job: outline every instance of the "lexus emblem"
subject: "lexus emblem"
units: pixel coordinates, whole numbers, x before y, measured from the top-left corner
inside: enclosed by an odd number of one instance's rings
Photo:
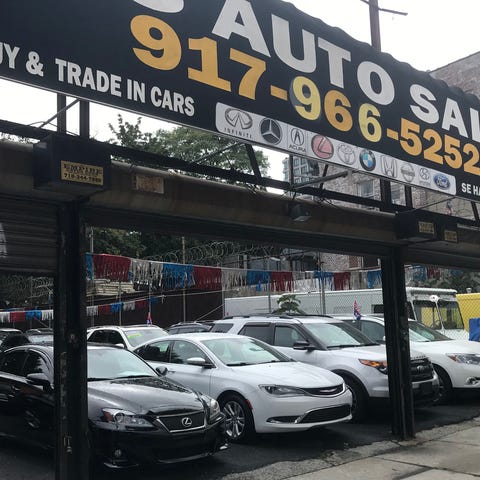
[[[181,419],[182,426],[186,428],[188,428],[192,426],[192,419],[189,417],[185,417]]]
[[[271,144],[277,144],[281,141],[282,137],[282,132],[279,123],[274,120],[270,119],[263,119],[260,125],[260,132],[265,141]]]

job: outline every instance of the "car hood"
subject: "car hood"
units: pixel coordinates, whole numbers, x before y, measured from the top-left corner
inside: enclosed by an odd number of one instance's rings
[[[373,346],[351,347],[344,348],[338,349],[333,349],[328,351],[335,352],[336,355],[343,355],[347,357],[359,358],[367,360],[385,361],[387,360],[386,349],[385,345],[371,345]],[[415,359],[424,358],[425,354],[418,350],[410,349],[410,355],[411,359]]]
[[[446,340],[444,341],[418,342],[411,342],[415,349],[423,352],[428,355],[434,353],[444,354],[447,353],[461,353],[480,354],[480,343],[467,340]]]
[[[343,380],[340,376],[328,370],[311,365],[298,362],[281,362],[277,363],[268,363],[234,367],[229,367],[250,382],[254,382],[257,384],[273,384],[307,388],[326,387],[342,384]]]
[[[198,410],[203,409],[203,405],[197,394],[191,390],[171,382],[167,382],[160,377],[142,377],[138,378],[95,381],[88,381],[88,392],[89,408],[115,408],[128,410],[134,413],[145,414],[149,412],[157,413],[174,409],[179,410]]]

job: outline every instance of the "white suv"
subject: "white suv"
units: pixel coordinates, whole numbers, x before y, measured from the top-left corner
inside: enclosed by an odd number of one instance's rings
[[[87,342],[92,343],[102,343],[122,346],[126,349],[132,351],[140,344],[152,339],[163,337],[168,335],[167,331],[155,325],[142,324],[140,325],[127,325],[123,326],[113,325],[106,325],[87,328]]]
[[[342,321],[326,316],[315,317],[252,316],[248,317],[233,317],[215,321],[211,331],[235,333],[256,338],[272,345],[282,352],[295,360],[323,367],[342,376],[352,392],[353,398],[352,415],[354,420],[359,421],[365,417],[369,406],[377,401],[388,402],[389,394],[386,351],[385,346],[374,342],[352,326]],[[417,406],[433,403],[438,394],[439,381],[430,361],[424,354],[411,350],[411,373],[414,401]]]
[[[409,334],[411,347],[427,355],[431,360],[439,378],[440,390],[439,403],[447,403],[453,399],[455,393],[473,393],[480,394],[480,343],[467,340],[454,340],[414,320],[409,320]],[[362,316],[359,320],[343,316],[339,318],[352,324],[373,340],[383,343],[385,338],[384,325],[384,319],[372,316]]]

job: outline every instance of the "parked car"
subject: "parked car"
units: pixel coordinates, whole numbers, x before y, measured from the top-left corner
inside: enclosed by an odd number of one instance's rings
[[[47,331],[50,329],[30,329],[25,332],[25,335],[28,339],[30,343],[53,343],[54,337],[53,330]]]
[[[215,321],[211,332],[224,331],[257,338],[266,342],[295,360],[325,368],[341,375],[353,394],[352,416],[354,420],[361,421],[367,414],[370,406],[376,403],[389,403],[388,369],[385,346],[374,342],[352,326],[340,320],[327,316],[299,317],[277,316],[230,317]],[[414,400],[417,406],[431,404],[438,395],[438,378],[429,359],[424,354],[411,350],[411,371]]]
[[[240,336],[207,332],[173,335],[167,338],[150,341],[134,350],[154,367],[167,367],[166,376],[217,399],[226,417],[226,430],[229,439],[234,442],[246,441],[255,433],[302,431],[318,426],[350,420],[352,397],[341,377],[329,371],[296,362],[264,343],[255,339]]]
[[[480,393],[480,343],[467,340],[454,340],[414,320],[409,320],[409,334],[411,347],[423,353],[429,357],[439,378],[440,388],[438,403],[448,403],[453,397],[455,392],[475,392]],[[384,319],[372,316],[362,316],[359,320],[346,316],[341,318],[353,325],[371,338],[383,343],[385,339]]]
[[[212,455],[226,446],[225,422],[217,401],[166,379],[133,353],[121,348],[89,345],[87,350],[88,374],[88,429],[91,442],[91,454],[107,466],[117,468],[135,466],[141,464],[169,463]],[[0,435],[19,439],[29,444],[44,448],[53,447],[54,433],[53,346],[29,344],[13,348],[0,354]]]
[[[183,323],[178,323],[171,326],[167,328],[167,332],[171,335],[181,333],[191,333],[209,331],[213,325],[211,323],[209,324],[198,322],[185,322]]]
[[[21,330],[14,328],[0,328],[0,352],[12,347],[29,343],[29,340]]]
[[[142,324],[140,325],[129,325],[124,326],[108,325],[87,328],[87,342],[108,344],[122,346],[128,350],[132,351],[139,345],[151,339],[159,338],[168,335],[167,331],[155,325]]]

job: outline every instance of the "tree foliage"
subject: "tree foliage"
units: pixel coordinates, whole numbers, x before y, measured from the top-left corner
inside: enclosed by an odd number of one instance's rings
[[[301,302],[297,298],[295,294],[283,294],[278,300],[279,308],[272,312],[276,314],[301,315],[307,315],[300,307]]]
[[[171,130],[161,129],[154,132],[143,132],[141,126],[141,117],[138,117],[136,123],[131,123],[124,120],[119,114],[117,126],[108,125],[114,137],[112,141],[124,146],[181,159],[187,161],[245,173],[251,173],[252,168],[244,145],[223,137],[196,129],[185,127],[177,127]],[[134,258],[140,258],[160,256],[164,253],[181,250],[183,246],[181,237],[154,233],[135,232],[115,229],[95,228],[93,236],[94,252],[128,256]],[[261,174],[266,174],[268,167],[268,158],[260,151],[255,151]],[[188,237],[185,241],[185,248],[190,248],[206,242]],[[143,164],[152,167],[156,167],[150,162]]]
[[[143,132],[141,128],[141,117],[137,118],[136,124],[123,121],[122,115],[118,115],[118,125],[115,127],[109,124],[110,129],[114,136],[113,141],[124,146],[136,148],[150,152],[180,159],[187,161],[245,173],[252,173],[252,168],[244,144],[233,141],[224,137],[193,128],[180,126],[170,130],[160,129],[155,132]],[[267,172],[269,165],[267,157],[259,150],[254,150],[260,170],[264,176]]]

